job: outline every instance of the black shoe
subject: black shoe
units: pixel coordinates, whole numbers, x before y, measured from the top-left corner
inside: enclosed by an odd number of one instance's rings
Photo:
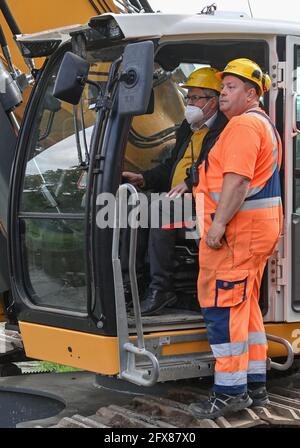
[[[226,415],[230,413],[239,411],[244,409],[248,407],[252,404],[252,400],[247,393],[236,395],[218,394],[220,393],[212,393],[207,400],[196,403],[192,403],[189,407],[189,409],[195,417],[200,418],[207,418],[214,419]]]
[[[252,405],[253,406],[265,406],[269,404],[270,402],[267,391],[265,386],[261,386],[261,387],[253,389],[248,388],[248,393],[253,402]]]
[[[161,291],[149,288],[146,294],[144,299],[141,303],[141,312],[142,316],[146,316],[155,314],[162,309],[168,305],[174,304],[176,302],[177,298],[174,292],[166,291]]]

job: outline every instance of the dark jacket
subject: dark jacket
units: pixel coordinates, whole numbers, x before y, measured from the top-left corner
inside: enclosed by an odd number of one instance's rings
[[[157,192],[166,192],[171,189],[172,179],[177,165],[184,155],[193,133],[189,125],[185,119],[176,133],[176,143],[169,157],[162,163],[153,168],[142,173],[145,181],[145,188]],[[228,122],[228,121],[222,112],[218,112],[218,114],[212,128],[210,128],[203,141],[202,145],[202,149],[196,164],[198,167],[206,158],[211,148],[212,148],[218,137]],[[188,175],[184,180],[190,192],[192,191],[192,180],[190,175]]]

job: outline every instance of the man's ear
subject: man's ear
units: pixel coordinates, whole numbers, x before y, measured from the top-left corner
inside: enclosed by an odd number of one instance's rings
[[[249,101],[253,100],[256,96],[257,97],[256,89],[254,87],[250,87],[247,92],[247,100]]]

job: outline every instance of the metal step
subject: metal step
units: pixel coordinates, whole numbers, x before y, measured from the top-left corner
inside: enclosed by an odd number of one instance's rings
[[[182,356],[172,357],[158,358],[159,366],[159,376],[157,381],[160,382],[171,381],[183,379],[203,377],[213,375],[215,360],[212,354],[208,353],[206,354],[199,354]],[[136,363],[136,368],[144,371],[151,370],[151,365],[148,363],[141,363]]]

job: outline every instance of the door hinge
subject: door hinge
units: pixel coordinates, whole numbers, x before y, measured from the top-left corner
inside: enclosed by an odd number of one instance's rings
[[[276,65],[273,66],[274,72],[271,74],[272,84],[273,87],[277,87],[279,89],[284,89],[286,86],[286,61],[282,61],[277,63],[277,68]]]
[[[287,285],[287,259],[281,257],[278,251],[277,252],[276,250],[271,259],[271,283],[276,286],[277,293],[278,292],[280,292],[281,287]]]

